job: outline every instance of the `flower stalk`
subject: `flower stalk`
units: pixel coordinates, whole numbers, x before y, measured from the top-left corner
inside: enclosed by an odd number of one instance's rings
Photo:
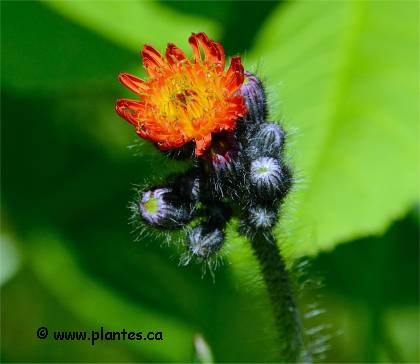
[[[281,344],[281,353],[284,361],[290,363],[302,362],[307,363],[312,363],[311,356],[305,346],[302,323],[299,310],[294,295],[293,290],[285,264],[272,232],[266,233],[259,232],[251,239],[251,243],[254,253],[258,260],[269,298],[271,303],[276,326]]]

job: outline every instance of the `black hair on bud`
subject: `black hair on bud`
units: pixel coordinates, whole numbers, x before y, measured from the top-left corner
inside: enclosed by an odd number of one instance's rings
[[[187,239],[187,247],[189,251],[192,255],[204,260],[208,259],[217,252],[219,251],[222,246],[224,239],[224,235],[221,229],[211,226],[207,224],[202,224],[195,227],[188,232]]]
[[[272,123],[267,124],[265,123],[258,126],[258,130],[256,131],[255,135],[251,137],[251,140],[247,149],[247,153],[249,157],[253,159],[262,156],[273,157],[277,158],[280,154],[282,150],[284,143],[285,136],[284,132],[280,126],[276,124]]]
[[[198,201],[200,197],[200,186],[201,182],[200,173],[198,169],[194,168],[185,173],[174,177],[169,183],[172,189],[174,194],[178,195],[180,199],[182,199],[186,202],[194,203]]]
[[[268,157],[259,157],[251,162],[250,171],[250,179],[251,185],[259,197],[263,198],[264,200],[268,200],[276,197],[281,190],[282,182],[282,170],[278,160],[274,158]]]
[[[242,175],[244,167],[241,159],[242,149],[242,145],[236,137],[234,133],[225,133],[216,134],[213,138],[212,145],[208,151],[201,160],[203,168],[209,177],[210,183],[210,190],[215,197],[220,198],[232,195],[232,192],[236,192],[237,188],[237,183],[236,183],[238,175]]]
[[[232,214],[232,210],[229,205],[220,201],[221,202],[211,203],[206,207],[206,216],[208,219],[208,223],[212,226],[223,228],[226,224]]]
[[[191,220],[192,216],[191,206],[180,199],[178,195],[174,194],[172,189],[168,187],[157,187],[150,190],[143,192],[140,197],[138,206],[140,215],[146,223],[153,226],[166,229],[174,229],[182,227]]]
[[[282,169],[281,176],[282,174],[281,193],[281,199],[283,199],[289,192],[292,187],[294,181],[293,177],[293,173],[291,169],[288,165],[284,164],[282,165]]]
[[[178,160],[186,160],[191,159],[194,155],[194,143],[190,142],[188,143],[187,143],[181,147],[165,150],[163,151],[159,149],[164,155],[171,159]]]

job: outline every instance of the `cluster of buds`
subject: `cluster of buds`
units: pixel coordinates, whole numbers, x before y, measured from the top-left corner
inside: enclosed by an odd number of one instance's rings
[[[191,63],[181,51],[172,44],[168,45],[166,61],[154,48],[146,45],[142,53],[145,67],[152,79],[147,82],[124,74],[119,77],[124,84],[140,96],[141,101],[119,100],[117,104],[117,112],[136,127],[137,134],[154,142],[169,158],[193,160],[192,167],[185,173],[157,186],[141,191],[136,206],[138,218],[145,223],[159,230],[186,229],[184,244],[189,258],[194,257],[204,262],[218,255],[224,245],[226,225],[233,216],[240,219],[242,232],[248,235],[269,230],[276,224],[279,207],[292,185],[292,175],[283,158],[285,133],[277,123],[267,121],[267,106],[265,90],[261,82],[255,75],[243,70],[239,57],[233,57],[228,72],[224,71],[224,53],[220,44],[213,42],[203,33],[190,36],[190,43],[193,49],[195,60]],[[173,91],[165,84],[174,85],[174,79],[179,84]],[[198,44],[202,46],[205,56],[203,61]],[[205,79],[206,75],[218,80]],[[150,108],[154,113],[146,116]]]

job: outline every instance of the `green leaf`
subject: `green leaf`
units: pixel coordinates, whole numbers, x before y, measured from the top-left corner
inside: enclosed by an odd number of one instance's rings
[[[403,215],[416,200],[418,192],[418,137],[419,133],[418,86],[418,4],[414,2],[349,1],[345,2],[292,2],[274,12],[259,35],[256,46],[250,58],[261,63],[260,71],[274,91],[271,102],[281,100],[282,108],[277,108],[272,115],[278,120],[285,118],[288,131],[296,129],[290,136],[289,151],[300,182],[290,199],[279,228],[279,238],[285,242],[285,253],[295,255],[314,254],[321,250],[330,249],[339,243],[363,236],[382,233],[392,221]]]
[[[63,1],[45,0],[44,3],[63,15],[94,31],[124,47],[138,52],[144,42],[160,48],[164,47],[168,41],[182,46],[187,43],[188,36],[193,32],[203,31],[213,36],[217,35],[219,30],[217,25],[213,22],[199,17],[176,12],[168,7],[153,1]]]

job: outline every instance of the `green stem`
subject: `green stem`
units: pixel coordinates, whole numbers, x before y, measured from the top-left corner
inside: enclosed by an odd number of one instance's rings
[[[257,233],[251,240],[252,247],[260,265],[261,270],[272,306],[276,327],[280,337],[282,355],[285,362],[300,362],[311,363],[312,361],[310,354],[305,347],[303,336],[303,331],[302,324],[298,308],[296,303],[286,267],[275,240],[274,235],[271,233]]]

